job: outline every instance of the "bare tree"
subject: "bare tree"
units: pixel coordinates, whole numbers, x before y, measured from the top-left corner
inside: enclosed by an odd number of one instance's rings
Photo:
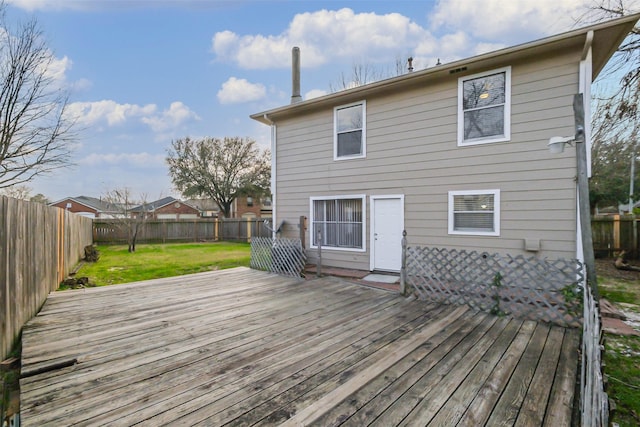
[[[68,103],[68,94],[56,81],[52,72],[54,56],[47,46],[42,33],[35,20],[20,24],[14,29],[8,25],[4,2],[0,6],[0,188],[27,182],[39,175],[69,164],[69,147],[75,136],[72,129],[75,121],[65,113]]]
[[[640,175],[631,177],[632,163],[638,155],[637,149],[640,126],[637,121],[626,118],[620,119],[612,115],[615,108],[608,100],[599,100],[594,113],[592,143],[592,159],[593,163],[592,174],[590,181],[590,200],[591,208],[610,206],[616,207],[620,204],[628,202],[630,198],[636,199],[635,195],[630,194],[630,188],[640,188]],[[630,180],[634,180],[634,185],[630,185]]]
[[[638,104],[640,100],[640,29],[636,26],[624,40],[600,76],[598,82],[603,83],[615,76],[621,76],[619,82],[609,85],[596,93],[597,106],[593,112],[592,158],[593,164],[590,194],[591,207],[611,205],[617,206],[618,204],[635,198],[629,189],[635,186],[629,183],[634,181],[636,189],[640,183],[635,177],[630,176],[631,164],[636,161],[638,154],[637,149],[640,130],[638,110]],[[620,17],[633,13],[631,9],[633,2],[628,0],[596,0],[588,10],[579,18],[579,22],[588,24]]]
[[[607,66],[607,71],[602,74],[605,78],[616,74],[621,74],[620,82],[616,89],[605,95],[611,102],[610,112],[615,116],[627,116],[633,118],[638,117],[637,106],[634,102],[635,94],[640,84],[640,27],[635,26],[619,47]],[[593,4],[577,21],[588,24],[621,17],[635,12],[631,9],[633,2],[629,0],[595,0]]]
[[[16,185],[0,189],[0,194],[5,196],[10,197],[21,200],[29,200],[32,189],[26,185]]]
[[[110,210],[118,213],[113,216],[113,224],[127,237],[128,249],[129,252],[135,252],[136,248],[137,239],[146,222],[147,216],[147,206],[146,195],[141,195],[140,200],[136,202],[133,197],[130,188],[117,188],[104,193],[103,200],[110,205]]]
[[[169,167],[169,173],[176,189],[186,197],[207,197],[213,199],[218,205],[225,217],[229,217],[233,201],[241,194],[263,194],[268,192],[270,180],[270,155],[268,150],[260,150],[255,141],[249,138],[227,137],[222,139],[214,138],[206,138],[198,140],[193,140],[187,137],[173,141],[166,160]]]
[[[329,87],[331,92],[335,92],[360,86],[404,74],[408,71],[407,66],[407,62],[403,60],[398,56],[391,68],[380,65],[374,65],[368,62],[353,63],[349,77],[342,72],[336,83],[330,83]]]

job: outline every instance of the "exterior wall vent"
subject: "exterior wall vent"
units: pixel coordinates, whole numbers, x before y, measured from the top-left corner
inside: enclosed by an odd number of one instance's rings
[[[453,74],[465,71],[468,69],[466,68],[468,67],[465,66],[461,67],[449,70],[449,73],[452,74]]]

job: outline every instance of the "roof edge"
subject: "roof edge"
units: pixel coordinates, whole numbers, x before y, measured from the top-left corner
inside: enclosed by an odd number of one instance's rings
[[[595,32],[615,27],[629,27],[626,31],[620,31],[620,35],[616,40],[617,44],[611,43],[611,47],[600,57],[604,60],[594,66],[594,78],[602,69],[635,24],[640,18],[640,12],[622,17],[568,31],[551,36],[474,56],[461,59],[445,64],[424,69],[349,89],[306,100],[295,104],[290,104],[257,113],[250,115],[250,118],[267,125],[273,125],[272,116],[284,114],[309,108],[317,104],[329,104],[340,98],[354,96],[383,88],[400,84],[423,78],[434,73],[440,72],[444,69],[453,69],[473,63],[487,61],[505,55],[510,55],[515,53],[548,45],[552,45],[569,39],[587,35],[589,31]]]

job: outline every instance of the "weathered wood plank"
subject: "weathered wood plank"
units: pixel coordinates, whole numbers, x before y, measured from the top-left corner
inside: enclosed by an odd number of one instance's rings
[[[533,378],[519,412],[515,425],[518,426],[542,425],[549,396],[549,385],[553,384],[553,380],[555,375],[563,339],[564,332],[562,328],[556,327],[552,327],[548,335],[546,343],[534,374]]]
[[[332,425],[341,421],[343,426],[352,426],[356,427],[365,425],[371,420],[375,418],[391,404],[397,400],[416,380],[418,376],[411,369],[424,360],[427,356],[431,356],[432,360],[440,360],[440,356],[432,357],[438,353],[444,354],[465,337],[488,316],[484,314],[468,312],[451,327],[443,330],[391,368],[344,401],[318,420],[319,425]]]
[[[313,404],[307,407],[286,422],[281,425],[286,426],[293,426],[312,423],[325,413],[328,409],[336,405],[351,394],[359,389],[365,384],[390,367],[409,353],[417,348],[443,328],[457,319],[469,308],[466,307],[459,307],[432,323],[428,327],[411,337],[404,340],[378,360],[366,370],[361,372],[346,383],[331,392]]]
[[[382,321],[364,322],[365,329],[349,339],[332,346],[331,350],[338,350],[333,353],[315,349],[310,356],[298,362],[287,364],[285,369],[281,369],[266,377],[260,377],[248,382],[239,389],[226,396],[214,405],[206,405],[179,420],[194,426],[198,423],[206,425],[220,425],[228,422],[268,400],[268,404],[262,406],[272,413],[277,407],[277,402],[289,396],[299,397],[302,389],[315,389],[327,379],[340,374],[340,378],[347,378],[346,371],[356,368],[359,362],[386,345],[391,345],[401,337],[410,333],[425,322],[425,317],[431,316],[431,313],[418,312],[406,307],[395,307],[395,315]],[[253,411],[252,415],[242,417],[241,425],[249,424],[249,416],[256,417],[259,411]],[[375,334],[375,337],[368,338],[372,330],[387,331],[385,335]],[[407,315],[412,319],[408,322]]]
[[[327,389],[334,389],[333,384],[338,385],[348,380],[360,366],[364,366],[365,360],[375,352],[393,343],[402,336],[411,332],[439,314],[442,309],[435,309],[426,313],[421,313],[419,317],[406,324],[391,324],[387,325],[368,337],[362,344],[346,348],[323,359],[321,363],[327,367],[317,371],[304,370],[299,372],[302,376],[301,380],[288,388],[290,380],[276,386],[274,392],[275,397],[257,402],[248,401],[243,404],[245,413],[240,417],[234,420],[229,424],[240,426],[253,424],[273,414],[267,421],[268,423],[275,422],[273,418],[278,418],[289,410],[283,407],[303,396],[312,401],[318,396],[324,393],[320,390],[328,385]]]
[[[290,332],[274,334],[260,346],[252,345],[248,351],[240,351],[237,355],[225,353],[225,358],[230,360],[220,364],[213,372],[209,366],[196,365],[189,368],[189,372],[180,374],[180,380],[186,375],[192,379],[172,387],[172,383],[161,375],[162,384],[158,387],[142,387],[139,391],[146,394],[151,393],[153,403],[149,405],[134,404],[127,407],[120,407],[111,415],[130,424],[148,420],[150,425],[166,424],[204,407],[211,411],[215,412],[226,406],[225,398],[243,387],[253,387],[276,370],[285,378],[296,372],[290,372],[299,363],[311,363],[313,356],[321,357],[325,350],[331,348],[341,340],[357,340],[362,332],[346,318],[342,329],[333,329],[336,333],[330,338],[325,332],[330,326],[326,321],[317,320],[313,323],[317,333],[309,334],[305,325],[296,328],[299,333],[294,335]],[[352,315],[365,319],[374,314],[360,311]],[[215,388],[210,387],[215,376]],[[141,396],[146,400],[150,396]],[[127,399],[133,403],[137,400]]]
[[[555,426],[570,425],[572,417],[572,412],[574,401],[575,388],[578,366],[578,351],[580,340],[579,329],[566,329],[564,332],[564,338],[561,353],[548,404],[543,425],[551,427]]]
[[[505,318],[498,320],[490,330],[476,342],[470,350],[453,366],[446,373],[442,373],[437,384],[429,388],[429,393],[419,402],[399,425],[404,426],[409,426],[418,424],[422,425],[431,420],[434,416],[443,406],[473,368],[492,346],[499,337],[504,334],[505,328],[507,329],[506,336],[512,336],[517,328],[518,324]]]
[[[292,281],[265,273],[240,268],[233,271],[209,272],[185,279],[162,279],[155,288],[153,282],[96,289],[94,301],[93,290],[57,293],[25,332],[23,352],[29,370],[69,357],[78,357],[76,365],[22,379],[22,425],[31,425],[250,425],[426,425],[480,425],[502,422],[504,417],[535,425],[565,420],[576,372],[578,333],[523,321],[497,317],[461,308],[431,305],[333,278],[308,281]],[[561,418],[550,413],[561,407]]]
[[[433,358],[428,357],[406,374],[411,381],[409,388],[403,393],[401,397],[392,404],[370,424],[378,427],[399,425],[414,408],[433,390],[438,390],[439,384],[448,373],[482,338],[487,332],[493,328],[498,319],[493,316],[487,317],[467,335],[447,346],[440,346],[434,351]],[[505,322],[501,322],[503,327]]]
[[[484,382],[520,332],[523,321],[512,319],[507,326],[465,378],[458,386],[455,391],[433,418],[429,424],[435,426],[447,424],[453,425],[459,423],[458,422]],[[426,420],[426,414],[422,413],[421,419]]]
[[[528,344],[536,326],[535,321],[525,321],[517,336],[514,340],[490,375],[482,385],[475,398],[467,408],[457,425],[460,427],[473,427],[485,424],[502,392],[506,387],[509,380]]]
[[[291,326],[290,318],[296,313],[285,310],[278,316],[272,316],[272,321],[280,326],[271,328],[257,324],[251,328],[261,334],[257,336],[251,334],[244,336],[229,332],[223,341],[209,339],[210,343],[216,344],[215,351],[208,350],[204,352],[200,352],[201,344],[188,344],[194,351],[190,353],[198,360],[176,361],[174,357],[164,357],[168,353],[162,349],[157,352],[142,354],[145,360],[128,359],[113,366],[102,369],[100,374],[80,376],[81,381],[74,382],[76,390],[67,385],[69,398],[72,402],[76,400],[78,393],[86,394],[87,381],[100,379],[100,385],[111,383],[117,377],[116,384],[136,384],[140,374],[132,376],[127,370],[128,365],[144,365],[148,367],[155,359],[149,361],[149,354],[156,354],[163,363],[147,373],[155,380],[164,380],[161,386],[171,389],[169,379],[174,378],[188,388],[195,388],[199,382],[205,381],[213,374],[229,370],[230,366],[221,367],[212,371],[208,360],[217,359],[217,354],[224,354],[225,359],[239,365],[250,362],[252,354],[260,354],[263,348],[255,344],[261,342],[264,347],[266,339],[275,337]],[[360,308],[352,307],[342,319],[345,323],[343,327],[347,330],[349,316],[354,317],[365,315],[365,309],[372,315],[380,306],[360,300]],[[95,401],[96,407],[91,411],[106,410],[101,404],[103,391],[99,389],[92,391],[89,386],[88,396],[82,400],[85,404]],[[330,306],[325,307],[325,322],[335,322],[329,314],[342,311],[350,305],[341,298],[341,305],[336,307]],[[308,337],[323,333],[324,322],[314,322],[317,333],[309,335],[308,329],[300,332]],[[286,348],[294,342],[300,342],[300,336],[288,337],[283,335],[288,341],[280,346]],[[53,408],[49,414],[50,416],[64,410],[67,417],[73,408]],[[154,392],[156,388],[143,384],[139,387],[146,393]],[[135,394],[127,392],[122,398],[136,402]],[[301,312],[313,314],[313,310],[303,306],[296,309]],[[185,343],[179,343],[172,347],[184,353]],[[184,365],[188,365],[188,372],[175,371]],[[40,405],[34,410],[45,411],[47,405]],[[41,395],[46,396],[50,389],[38,390]],[[162,378],[163,371],[170,374],[169,378]],[[389,296],[383,294],[383,299],[389,301]],[[121,399],[116,399],[109,403],[113,405]],[[274,345],[271,352],[275,352],[279,349]],[[80,416],[88,416],[86,409]],[[92,372],[92,366],[85,368]],[[395,304],[398,300],[387,303]],[[323,315],[322,309],[318,314]],[[140,380],[144,382],[144,375]]]
[[[512,426],[515,422],[533,376],[546,341],[550,326],[546,324],[538,323],[531,339],[508,384],[494,408],[492,413],[488,420],[488,424],[504,426]]]

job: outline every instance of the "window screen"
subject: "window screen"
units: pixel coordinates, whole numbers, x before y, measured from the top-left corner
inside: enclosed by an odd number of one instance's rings
[[[449,192],[449,234],[470,234],[499,235],[499,190],[487,190],[477,191],[455,191]]]
[[[363,249],[363,224],[362,199],[327,199],[325,200],[313,200],[312,224],[313,240],[313,245],[318,246],[318,229],[322,234],[322,247],[348,248]]]
[[[507,137],[506,125],[508,101],[507,96],[508,92],[509,76],[507,71],[500,72],[466,80],[461,79],[461,86],[462,130],[462,142],[477,140],[501,138]]]
[[[335,158],[348,157],[359,157],[364,155],[364,140],[363,136],[364,122],[364,103],[336,109],[335,114],[336,141],[335,154]]]

